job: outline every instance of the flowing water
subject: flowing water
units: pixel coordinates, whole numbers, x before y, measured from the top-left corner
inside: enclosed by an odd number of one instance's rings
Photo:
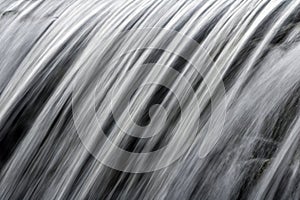
[[[166,199],[228,200],[237,199],[300,199],[300,43],[300,0],[79,0],[0,0],[0,194],[0,199]]]

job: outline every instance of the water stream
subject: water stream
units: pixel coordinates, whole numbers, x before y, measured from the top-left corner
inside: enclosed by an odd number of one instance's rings
[[[0,0],[0,199],[66,199],[175,200],[292,199],[300,199],[300,51],[300,0],[75,0]]]

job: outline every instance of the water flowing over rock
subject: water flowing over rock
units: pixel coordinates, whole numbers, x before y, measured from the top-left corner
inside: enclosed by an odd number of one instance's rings
[[[300,18],[300,0],[90,0],[0,0],[0,199],[66,199],[177,200],[292,199],[300,199]]]

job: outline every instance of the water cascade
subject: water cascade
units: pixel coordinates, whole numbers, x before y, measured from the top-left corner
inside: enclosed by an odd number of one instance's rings
[[[300,0],[86,0],[1,0],[0,8],[0,199],[49,199],[151,200],[177,200],[290,199],[300,199],[300,101]]]

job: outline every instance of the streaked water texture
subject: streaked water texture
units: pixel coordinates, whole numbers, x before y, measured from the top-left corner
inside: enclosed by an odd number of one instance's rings
[[[177,200],[292,199],[300,199],[300,101],[300,0],[98,0],[0,0],[0,199],[64,199]]]

